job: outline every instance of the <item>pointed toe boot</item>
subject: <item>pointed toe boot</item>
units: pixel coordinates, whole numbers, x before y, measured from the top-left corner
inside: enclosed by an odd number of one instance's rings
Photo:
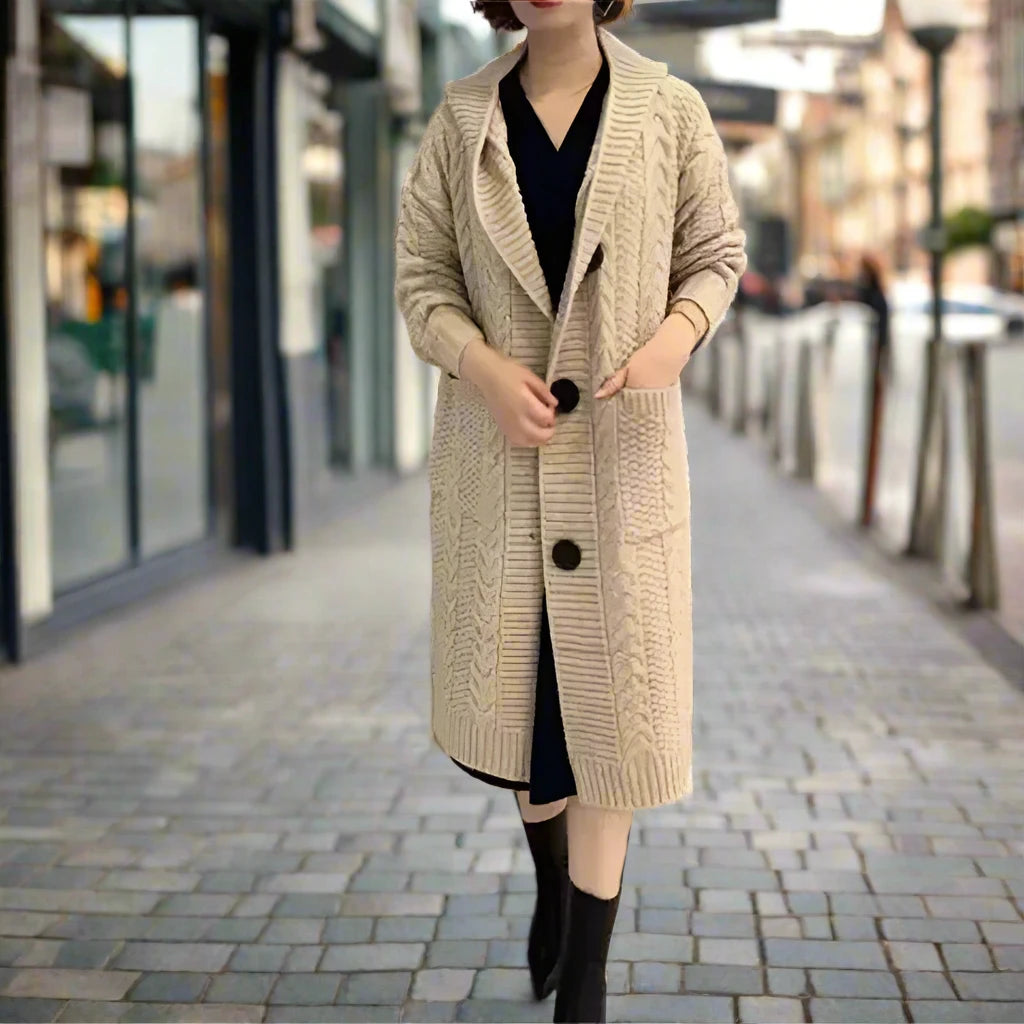
[[[553,1021],[559,1024],[582,1022],[589,1024],[603,1024],[606,1020],[607,958],[621,893],[610,899],[602,899],[580,890],[570,882],[569,914],[565,955],[562,961]]]

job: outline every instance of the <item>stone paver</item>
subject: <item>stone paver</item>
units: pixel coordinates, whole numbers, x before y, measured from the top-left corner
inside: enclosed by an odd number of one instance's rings
[[[769,997],[744,997],[739,1000],[740,1020],[743,1024],[793,1024],[803,1019],[803,1008],[801,1002],[797,1000]]]
[[[0,673],[0,1021],[547,1021],[553,1007],[532,1003],[524,960],[533,892],[529,857],[512,799],[461,775],[429,741],[427,682],[429,572],[425,481],[413,478],[309,541],[291,557],[248,562],[87,630],[30,666]],[[1024,1019],[1024,745],[1024,696],[980,659],[927,604],[904,591],[798,488],[774,475],[754,443],[735,441],[694,407],[688,413],[693,489],[695,612],[695,794],[687,802],[638,814],[608,972],[610,1021],[881,1021],[1019,1021]]]
[[[30,968],[15,972],[3,987],[3,994],[12,997],[33,997],[67,999],[117,1000],[123,998],[139,977],[138,973],[126,971],[84,971],[65,969],[42,969]]]

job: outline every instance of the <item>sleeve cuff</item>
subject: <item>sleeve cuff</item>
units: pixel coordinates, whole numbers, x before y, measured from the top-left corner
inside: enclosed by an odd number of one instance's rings
[[[430,336],[429,347],[433,353],[438,365],[454,377],[459,377],[461,357],[467,346],[474,339],[483,339],[483,335],[476,323],[456,306],[444,305],[436,308],[429,317],[427,323],[427,330]]]
[[[709,328],[720,321],[731,303],[733,290],[721,275],[712,270],[704,270],[686,279],[672,299],[671,311],[684,312],[679,307],[688,300],[698,307],[707,321]]]
[[[694,329],[696,342],[700,342],[706,334],[710,327],[710,321],[702,308],[690,299],[683,299],[675,304],[670,311],[670,315],[676,314],[681,316],[689,322]]]

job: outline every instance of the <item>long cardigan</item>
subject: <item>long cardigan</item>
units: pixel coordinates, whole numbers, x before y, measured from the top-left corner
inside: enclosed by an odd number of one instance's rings
[[[465,765],[509,780],[528,780],[541,604],[546,592],[567,748],[582,804],[635,809],[674,802],[692,790],[692,655],[688,468],[680,387],[623,390],[609,400],[594,400],[595,389],[647,341],[676,304],[688,299],[704,310],[712,335],[726,313],[747,260],[723,150],[701,97],[694,89],[599,28],[611,78],[598,134],[577,202],[573,252],[559,308],[553,309],[523,208],[498,97],[498,83],[522,56],[521,46],[447,88],[403,185],[397,234],[396,296],[415,352],[441,369],[430,461],[432,559],[432,735],[444,752]],[[478,337],[547,380],[561,403],[553,440],[539,449],[510,446],[472,383],[458,377],[466,343]]]

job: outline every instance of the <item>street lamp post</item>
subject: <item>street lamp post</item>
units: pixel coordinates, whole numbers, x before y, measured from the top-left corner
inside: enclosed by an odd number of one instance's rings
[[[943,425],[941,419],[941,362],[943,331],[943,271],[945,244],[943,205],[942,89],[943,57],[956,39],[962,20],[961,0],[900,0],[903,18],[909,33],[930,58],[931,101],[930,131],[931,151],[931,217],[925,240],[931,257],[932,328],[928,346],[908,553],[918,555],[937,554],[941,522],[941,502],[940,498],[943,440]]]

